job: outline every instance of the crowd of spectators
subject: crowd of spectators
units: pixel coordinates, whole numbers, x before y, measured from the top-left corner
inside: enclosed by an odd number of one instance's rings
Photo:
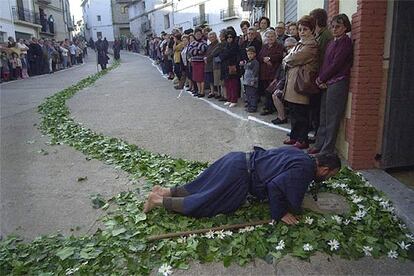
[[[27,78],[38,75],[47,74],[51,74],[55,72],[78,64],[82,64],[84,58],[87,53],[87,44],[81,39],[77,39],[60,41],[34,38],[30,40],[19,39],[17,43],[13,37],[9,37],[7,44],[0,44],[1,59],[0,60],[1,82]]]
[[[186,30],[182,32],[176,29],[169,33],[163,31],[160,36],[149,37],[145,48],[146,52],[161,68],[166,77],[174,82],[176,89],[185,89],[192,92],[195,97],[203,97],[214,98],[231,108],[244,103],[247,112],[252,113],[257,112],[261,107],[261,116],[276,114],[276,118],[271,121],[275,124],[291,123],[291,131],[284,143],[302,149],[308,149],[310,143],[316,143],[308,150],[312,155],[321,152],[333,152],[340,122],[343,116],[347,100],[350,71],[352,64],[352,42],[347,33],[351,31],[350,21],[344,13],[334,16],[328,25],[326,11],[322,9],[315,9],[308,15],[304,16],[297,22],[279,22],[272,28],[269,18],[263,17],[253,24],[243,20],[240,25],[240,36],[231,25],[217,33],[206,26]],[[315,132],[316,141],[310,139],[308,135],[311,130]]]

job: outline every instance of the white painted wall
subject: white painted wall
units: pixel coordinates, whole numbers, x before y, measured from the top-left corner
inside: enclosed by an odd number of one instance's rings
[[[0,41],[7,41],[8,36],[12,36],[14,39],[15,37],[15,28],[13,22],[12,11],[11,9],[12,5],[12,1],[10,0],[1,0],[0,17],[0,35],[3,37],[0,37]]]
[[[142,1],[131,5],[129,12],[131,34],[142,40],[141,24],[143,21],[143,17],[137,17],[147,11],[151,24],[152,32],[158,36],[163,30],[168,32],[175,28],[181,28],[185,30],[190,28],[194,29],[193,22],[193,17],[199,16],[199,4],[205,4],[205,14],[209,16],[209,21],[208,25],[216,32],[231,25],[240,33],[239,23],[244,19],[248,19],[249,13],[243,13],[241,6],[241,0],[234,0],[234,6],[239,10],[240,18],[224,21],[220,20],[220,10],[228,8],[228,0],[173,0],[175,1],[170,0],[165,3],[161,0],[145,0],[145,11],[142,6]],[[164,15],[170,14],[170,28],[165,28]]]
[[[351,22],[352,19],[352,15],[357,12],[357,0],[341,0],[339,3],[339,13],[343,13],[347,15],[349,18]]]
[[[305,15],[309,15],[310,11],[317,8],[324,8],[324,0],[298,0],[297,3],[297,20],[298,20]],[[345,0],[347,1],[349,0]]]
[[[97,39],[97,32],[102,32],[102,38],[106,37],[108,41],[113,42],[114,40],[114,32],[112,19],[112,15],[111,2],[107,0],[89,0],[84,3],[83,10],[83,17],[84,21],[90,29],[85,31],[86,39],[92,38],[95,42]],[[102,21],[98,21],[97,16],[100,15]]]

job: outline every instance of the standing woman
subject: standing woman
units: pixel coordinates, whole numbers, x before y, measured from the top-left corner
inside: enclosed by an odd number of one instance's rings
[[[214,51],[218,46],[219,42],[217,36],[215,32],[209,32],[208,35],[208,39],[210,42],[204,58],[205,62],[205,79],[208,84],[209,84],[210,88],[210,92],[207,98],[211,98],[215,96],[214,91],[215,91],[214,87],[213,60],[214,56],[213,55]]]
[[[181,53],[184,47],[184,43],[182,41],[182,36],[179,32],[174,35],[174,40],[173,53],[174,51],[173,58],[174,63],[173,70],[174,68],[174,73],[178,80],[178,84],[173,88],[178,89],[183,89],[185,81],[185,77],[183,77],[182,68],[183,68],[182,63],[181,57]]]
[[[312,72],[316,73],[318,70],[318,45],[313,33],[315,29],[315,19],[309,16],[304,16],[298,21],[300,41],[283,60],[286,66],[287,71],[284,98],[289,108],[289,115],[291,123],[291,129],[290,138],[284,141],[284,144],[292,145],[300,149],[305,149],[309,147],[308,139],[309,125],[309,96],[305,94],[299,94],[295,85],[298,79],[298,73],[301,68],[308,72]]]
[[[217,93],[215,97],[217,100],[227,102],[226,93],[224,85],[224,76],[222,75],[221,62],[221,61],[219,57],[220,54],[223,50],[225,46],[226,42],[226,38],[225,38],[227,30],[226,29],[222,29],[219,34],[219,42],[217,46],[213,52],[212,51],[213,61],[213,72],[214,84],[217,88]]]
[[[331,24],[332,33],[335,38],[328,43],[321,69],[316,82],[321,89],[327,89],[322,92],[320,115],[320,123],[314,147],[309,150],[309,153],[314,154],[319,152],[330,153],[334,152],[337,135],[341,120],[345,111],[347,101],[349,86],[350,70],[352,66],[352,50],[353,52],[352,40],[345,34],[351,31],[351,24],[348,18],[344,13],[333,17]]]
[[[205,96],[204,91],[204,67],[205,65],[204,60],[204,56],[207,49],[207,43],[203,39],[202,28],[196,28],[194,34],[195,40],[190,44],[189,48],[189,52],[191,56],[191,62],[193,74],[193,81],[196,82],[198,89],[198,93],[193,96],[203,97]]]
[[[222,72],[224,69],[224,85],[226,89],[227,97],[228,101],[223,104],[231,107],[236,107],[239,95],[238,94],[240,87],[240,73],[238,55],[239,57],[239,48],[238,44],[235,40],[237,34],[232,30],[227,30],[225,37],[226,38],[226,42],[222,52],[219,55],[222,65]]]
[[[259,20],[259,32],[261,36],[262,41],[264,42],[265,40],[265,33],[269,30],[270,26],[270,19],[266,17],[261,17]]]
[[[259,95],[265,95],[265,107],[261,115],[267,115],[272,114],[275,110],[271,93],[265,91],[266,89],[275,78],[276,77],[276,73],[281,64],[283,56],[283,46],[278,43],[276,37],[276,33],[272,30],[268,30],[265,35],[265,43],[262,48],[258,56],[258,60],[260,64],[259,85]]]

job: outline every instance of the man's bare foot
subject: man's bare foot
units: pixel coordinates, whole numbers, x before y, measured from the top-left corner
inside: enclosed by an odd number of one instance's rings
[[[171,197],[171,192],[170,188],[164,188],[159,185],[155,185],[152,189],[152,193],[153,192],[163,197]]]
[[[147,200],[144,205],[144,213],[147,213],[156,207],[162,205],[163,197],[157,194],[158,193],[151,192],[149,195]]]

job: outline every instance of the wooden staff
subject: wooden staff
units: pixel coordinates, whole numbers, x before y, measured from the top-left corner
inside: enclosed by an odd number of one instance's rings
[[[239,224],[226,225],[222,226],[207,228],[202,229],[198,229],[187,231],[171,233],[169,233],[158,235],[149,236],[148,241],[155,241],[170,238],[181,237],[188,236],[192,234],[199,234],[206,233],[210,231],[215,231],[226,230],[244,228],[244,227],[260,225],[264,224],[268,224],[273,221],[271,220],[259,220],[261,221],[257,221]]]

